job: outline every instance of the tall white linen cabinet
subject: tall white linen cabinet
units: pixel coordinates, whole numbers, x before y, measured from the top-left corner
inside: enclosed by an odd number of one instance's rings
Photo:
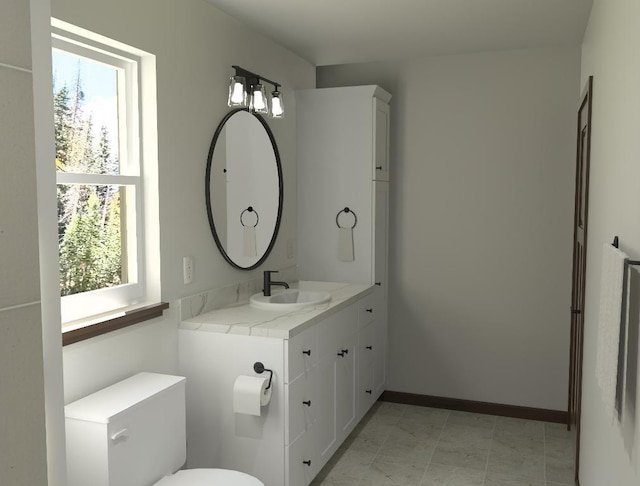
[[[391,95],[380,87],[372,85],[304,90],[296,92],[297,139],[298,259],[298,272],[301,280],[310,280],[374,284],[376,288],[367,310],[371,315],[371,321],[358,332],[358,392],[358,415],[363,415],[384,390],[386,381],[388,312],[388,252],[390,99]],[[353,252],[346,251],[351,244],[353,239]]]

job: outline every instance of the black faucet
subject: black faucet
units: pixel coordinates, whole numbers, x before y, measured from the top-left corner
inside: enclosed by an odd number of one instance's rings
[[[279,273],[276,271],[267,271],[269,270],[263,272],[264,276],[263,285],[263,296],[271,296],[271,286],[275,285],[282,286],[286,289],[290,287],[286,282],[272,281],[271,278],[271,273]]]

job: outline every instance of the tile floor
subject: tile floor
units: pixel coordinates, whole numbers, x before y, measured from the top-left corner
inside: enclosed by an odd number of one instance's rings
[[[573,486],[573,448],[570,434],[563,425],[519,419],[492,416],[383,402],[378,401],[312,483],[314,486]]]

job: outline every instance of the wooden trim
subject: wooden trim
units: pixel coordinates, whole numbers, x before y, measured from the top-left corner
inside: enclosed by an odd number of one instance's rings
[[[589,201],[590,171],[591,140],[593,97],[593,87],[594,77],[590,75],[582,94],[577,119],[577,147],[576,158],[580,157],[582,141],[581,136],[583,123],[581,116],[583,109],[587,109],[586,130],[588,135],[585,159],[583,166],[585,173],[584,222],[584,237],[583,250],[585,262],[584,271],[582,278],[584,284],[581,289],[580,301],[582,305],[582,326],[574,331],[580,336],[572,336],[576,342],[571,346],[575,347],[571,365],[574,369],[575,381],[570,382],[569,407],[569,414],[567,418],[568,430],[574,422],[576,430],[575,463],[575,482],[579,485],[580,452],[581,440],[581,420],[584,341],[584,305],[586,286],[586,277],[587,271],[586,260],[587,256]],[[574,246],[576,241],[577,222],[574,222]],[[575,402],[575,411],[571,404]],[[578,160],[576,160],[576,168],[578,164]]]
[[[519,418],[565,424],[567,420],[567,411],[561,411],[492,403],[451,398],[431,396],[393,391],[386,390],[381,396],[379,400],[391,402],[422,406],[477,413]]]
[[[164,311],[169,308],[169,304],[165,302],[160,303],[125,311],[121,313],[108,315],[102,320],[87,326],[67,331],[62,333],[62,342],[63,346],[71,344],[107,333],[162,316]]]

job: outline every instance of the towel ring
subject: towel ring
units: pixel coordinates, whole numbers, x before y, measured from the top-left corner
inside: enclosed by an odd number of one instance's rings
[[[339,228],[343,228],[339,223],[339,218],[340,214],[345,213],[349,214],[349,213],[353,215],[354,219],[354,221],[353,226],[349,229],[352,229],[356,227],[358,221],[356,213],[352,211],[349,207],[345,207],[345,208],[337,213],[336,218],[336,224]]]
[[[256,216],[256,223],[251,227],[255,227],[254,228],[258,225],[259,221],[259,217],[258,212],[254,210],[252,206],[249,206],[247,209],[243,210],[240,216],[240,220],[241,224],[243,227],[247,227],[247,225],[245,225],[243,221],[243,217],[246,212],[254,213]]]

